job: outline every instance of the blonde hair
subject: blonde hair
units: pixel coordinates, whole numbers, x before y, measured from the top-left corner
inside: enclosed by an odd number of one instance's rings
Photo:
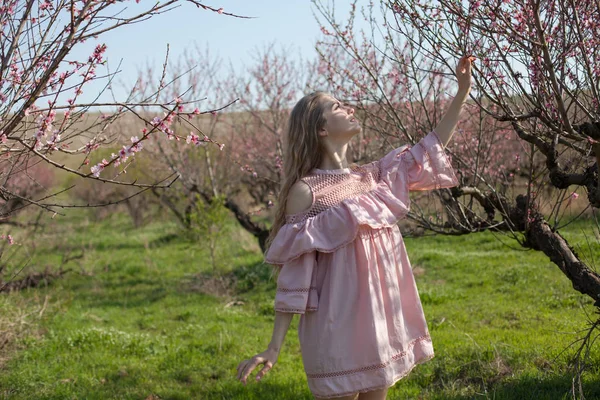
[[[299,180],[321,164],[324,152],[324,145],[320,142],[318,132],[325,126],[324,108],[322,102],[322,98],[330,94],[320,91],[315,91],[301,98],[291,111],[287,127],[283,139],[283,178],[275,210],[274,221],[265,245],[265,255],[273,240],[285,222],[285,215],[287,200],[291,187]]]

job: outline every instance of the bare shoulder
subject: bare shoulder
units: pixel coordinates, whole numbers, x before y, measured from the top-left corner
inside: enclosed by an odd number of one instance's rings
[[[291,187],[287,198],[286,207],[286,214],[296,214],[304,211],[308,209],[312,204],[313,198],[312,193],[310,187],[306,183],[302,181],[298,181]]]

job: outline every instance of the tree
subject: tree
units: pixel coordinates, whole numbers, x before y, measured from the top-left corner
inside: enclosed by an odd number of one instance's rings
[[[169,135],[168,126],[173,119],[201,114],[186,109],[180,93],[167,101],[160,102],[152,96],[133,101],[133,95],[124,101],[80,103],[79,99],[89,81],[105,79],[109,87],[115,74],[109,71],[106,76],[98,76],[96,72],[105,62],[106,45],[99,42],[86,60],[73,60],[68,58],[75,48],[87,41],[99,40],[105,33],[168,11],[179,3],[185,3],[221,14],[233,15],[192,0],[158,3],[151,6],[135,5],[129,9],[114,1],[87,1],[76,3],[65,1],[14,1],[3,1],[0,18],[0,46],[2,50],[0,66],[0,152],[4,165],[2,179],[7,180],[12,172],[30,165],[33,160],[83,178],[147,189],[161,187],[160,183],[169,178],[146,184],[118,180],[120,173],[111,178],[99,176],[109,165],[120,166],[142,149],[142,142],[160,131]],[[146,126],[140,137],[132,136],[130,145],[123,146],[121,151],[95,165],[84,168],[89,162],[89,154],[113,141],[116,129],[110,130],[124,115],[134,115]],[[57,205],[22,196],[3,185],[0,189],[0,194],[7,203],[13,197],[55,213]],[[143,106],[166,111],[164,118],[150,119],[136,112]],[[0,212],[0,217],[10,216],[12,209],[4,207]],[[91,107],[105,109],[109,112],[89,113]],[[80,155],[85,155],[85,161],[78,160]],[[168,84],[162,82],[159,92]],[[74,205],[60,204],[62,208]],[[71,168],[70,163],[80,164]]]
[[[189,108],[194,99],[187,99],[185,87],[167,100],[159,98],[160,93],[171,88],[173,83],[161,80],[155,92],[141,98],[135,90],[125,99],[102,103],[97,100],[106,90],[110,90],[116,73],[109,70],[104,59],[108,48],[101,40],[106,33],[134,23],[139,23],[182,5],[235,17],[244,18],[204,4],[195,0],[174,0],[148,5],[140,4],[139,0],[127,7],[124,2],[91,0],[76,2],[61,0],[6,0],[0,6],[0,219],[7,224],[21,210],[31,205],[55,215],[62,213],[61,209],[80,207],[98,207],[127,201],[144,191],[168,189],[177,178],[162,172],[153,176],[146,182],[124,179],[127,169],[134,157],[153,136],[172,136],[169,125],[183,118],[193,125],[193,118],[212,111]],[[99,183],[110,183],[134,191],[125,193],[123,198],[100,202],[96,199],[86,204],[59,202],[56,196],[74,187],[59,188],[52,192],[51,179],[59,173]],[[91,81],[102,81],[106,85],[93,102],[82,102],[80,97]],[[134,118],[141,122],[143,129],[124,138],[119,123],[126,118]],[[128,144],[95,164],[90,163],[100,149],[106,149],[123,139]],[[86,42],[93,45],[88,57],[74,59],[74,49],[82,48]],[[2,236],[12,245],[12,235]],[[142,114],[143,108],[152,109],[151,113]],[[106,66],[107,73],[98,72]]]
[[[231,104],[226,113],[217,112],[198,121],[200,136],[190,133],[186,140],[197,144],[187,147],[175,140],[167,146],[155,146],[153,152],[158,165],[165,165],[180,176],[181,198],[176,198],[177,190],[170,195],[156,193],[181,224],[190,228],[190,214],[197,206],[195,201],[202,201],[208,207],[218,195],[223,197],[224,205],[234,215],[241,227],[257,238],[260,246],[264,249],[269,230],[263,221],[255,216],[272,207],[272,196],[278,189],[281,170],[281,142],[290,109],[306,88],[313,76],[310,63],[289,58],[289,49],[277,50],[271,45],[256,51],[253,61],[238,71],[232,68],[227,75],[207,82],[214,97],[211,101]],[[190,94],[196,96],[206,85],[195,85],[204,79],[217,76],[222,64],[220,59],[210,54],[209,50],[196,48],[193,52],[186,53],[172,69],[167,72],[168,77],[180,76],[196,59],[197,67],[186,74]],[[216,155],[205,145],[211,142],[217,143],[224,151]],[[155,71],[151,69],[141,74],[143,82],[153,81]],[[185,122],[173,125],[174,132],[185,133],[187,128]]]
[[[590,297],[596,306],[600,306],[600,276],[569,244],[558,231],[573,219],[564,216],[566,209],[577,196],[577,188],[585,189],[592,214],[600,205],[598,162],[600,158],[600,11],[597,2],[529,0],[452,1],[448,0],[382,0],[379,10],[372,3],[358,14],[355,1],[346,22],[336,20],[332,3],[315,2],[321,15],[324,38],[319,45],[324,71],[332,88],[339,90],[369,114],[369,128],[375,132],[392,132],[410,143],[435,126],[453,85],[447,71],[454,71],[454,61],[466,54],[476,56],[470,107],[449,149],[461,183],[458,188],[434,191],[439,204],[443,205],[447,221],[429,222],[417,208],[410,215],[423,225],[442,233],[464,234],[484,229],[504,230],[524,247],[544,252],[572,282],[574,289]],[[506,190],[517,172],[524,173],[525,187],[520,190]],[[362,16],[370,28],[359,33],[354,24],[357,15]],[[582,346],[593,341],[588,335]]]
[[[448,98],[444,94],[452,85],[441,77],[455,66],[449,64],[463,54],[473,52],[481,61],[475,63],[473,102],[478,112],[462,123],[451,153],[461,178],[461,188],[437,191],[452,223],[438,226],[462,233],[503,226],[523,245],[544,251],[573,282],[576,289],[596,300],[600,299],[600,281],[597,275],[581,262],[556,230],[567,188],[571,184],[584,185],[589,191],[590,201],[595,205],[597,181],[595,157],[585,159],[596,145],[576,130],[592,133],[598,116],[585,104],[594,104],[592,89],[584,82],[599,82],[593,75],[579,81],[569,78],[570,63],[580,63],[579,72],[593,71],[595,67],[585,68],[585,59],[551,57],[555,64],[541,64],[532,70],[529,86],[525,85],[523,75],[515,74],[510,78],[495,66],[511,67],[511,60],[524,62],[541,51],[538,38],[549,36],[540,31],[528,39],[513,35],[512,15],[526,17],[518,8],[522,5],[539,5],[526,15],[531,30],[537,29],[534,14],[547,16],[537,2],[500,2],[495,9],[494,2],[478,3],[480,8],[475,12],[454,2],[382,2],[385,29],[379,41],[367,36],[356,42],[352,33],[356,9],[352,11],[347,24],[342,27],[335,21],[331,9],[316,3],[334,33],[323,30],[330,41],[321,45],[344,56],[333,57],[322,50],[322,59],[329,62],[330,82],[342,76],[348,77],[346,85],[357,89],[347,93],[367,111],[371,120],[369,128],[376,132],[398,132],[413,144],[417,135],[434,128]],[[510,176],[509,169],[527,169],[529,177],[526,193],[516,194],[513,201],[498,188],[498,180]],[[548,183],[563,191],[553,205],[551,217],[555,219],[554,226],[550,226],[540,211],[540,191]],[[518,152],[514,142],[506,142],[509,127],[520,140],[522,152]],[[564,71],[561,83],[551,83],[557,69]],[[506,42],[515,43],[525,41],[509,54]],[[375,25],[374,10],[372,6],[364,14]],[[552,11],[564,15],[583,15],[584,11],[570,13],[556,8]],[[469,36],[458,33],[468,22],[471,26]],[[560,46],[560,55],[576,44]],[[488,16],[492,14],[498,17],[494,26]],[[563,96],[570,98],[567,114]],[[534,163],[535,157],[541,157],[546,164]],[[585,25],[597,30],[587,17]],[[590,115],[594,118],[589,123],[581,119]],[[581,82],[579,87],[568,89],[574,82]],[[574,32],[568,39],[577,42]],[[585,93],[579,101],[575,93]],[[554,87],[563,90],[554,95]],[[460,201],[468,195],[471,201]],[[593,31],[582,34],[589,38]],[[471,206],[473,199],[479,208]],[[478,167],[474,161],[483,160]],[[547,68],[542,74],[538,68]],[[466,146],[469,140],[475,146]],[[499,214],[501,221],[493,219]]]

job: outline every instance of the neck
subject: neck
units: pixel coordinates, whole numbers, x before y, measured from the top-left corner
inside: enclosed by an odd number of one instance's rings
[[[348,143],[341,143],[337,144],[335,143],[325,142],[326,152],[321,163],[317,168],[325,170],[338,169],[348,168],[349,167],[348,163],[346,159],[346,152]]]

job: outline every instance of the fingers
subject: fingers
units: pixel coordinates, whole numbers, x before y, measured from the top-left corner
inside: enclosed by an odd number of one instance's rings
[[[465,55],[460,58],[458,65],[457,71],[461,74],[466,74],[470,72],[472,62],[476,59],[474,56],[470,55]]]
[[[273,365],[271,362],[266,362],[264,366],[259,372],[256,377],[257,382],[258,381],[269,371],[270,371]]]
[[[236,379],[239,380],[241,379],[242,373],[246,364],[248,361],[249,360],[244,360],[238,365],[237,370]]]
[[[248,360],[245,361],[243,366],[242,368],[238,367],[238,380],[240,380],[245,386],[247,378],[254,369],[260,362],[260,360],[254,357],[252,359]]]
[[[251,373],[255,366],[256,365],[252,365],[254,358],[253,359],[245,360],[241,362],[237,369],[237,379],[244,383],[247,376]]]
[[[245,360],[241,362],[237,367],[236,380],[240,380],[241,376],[241,369],[242,371],[244,364],[245,366]]]
[[[260,370],[256,377],[256,381],[260,381],[265,374],[272,369],[274,363],[264,358],[258,357],[254,357],[251,359],[242,361],[237,368],[237,372],[236,379],[246,385],[247,381],[247,378],[258,365],[264,363],[264,367]]]

